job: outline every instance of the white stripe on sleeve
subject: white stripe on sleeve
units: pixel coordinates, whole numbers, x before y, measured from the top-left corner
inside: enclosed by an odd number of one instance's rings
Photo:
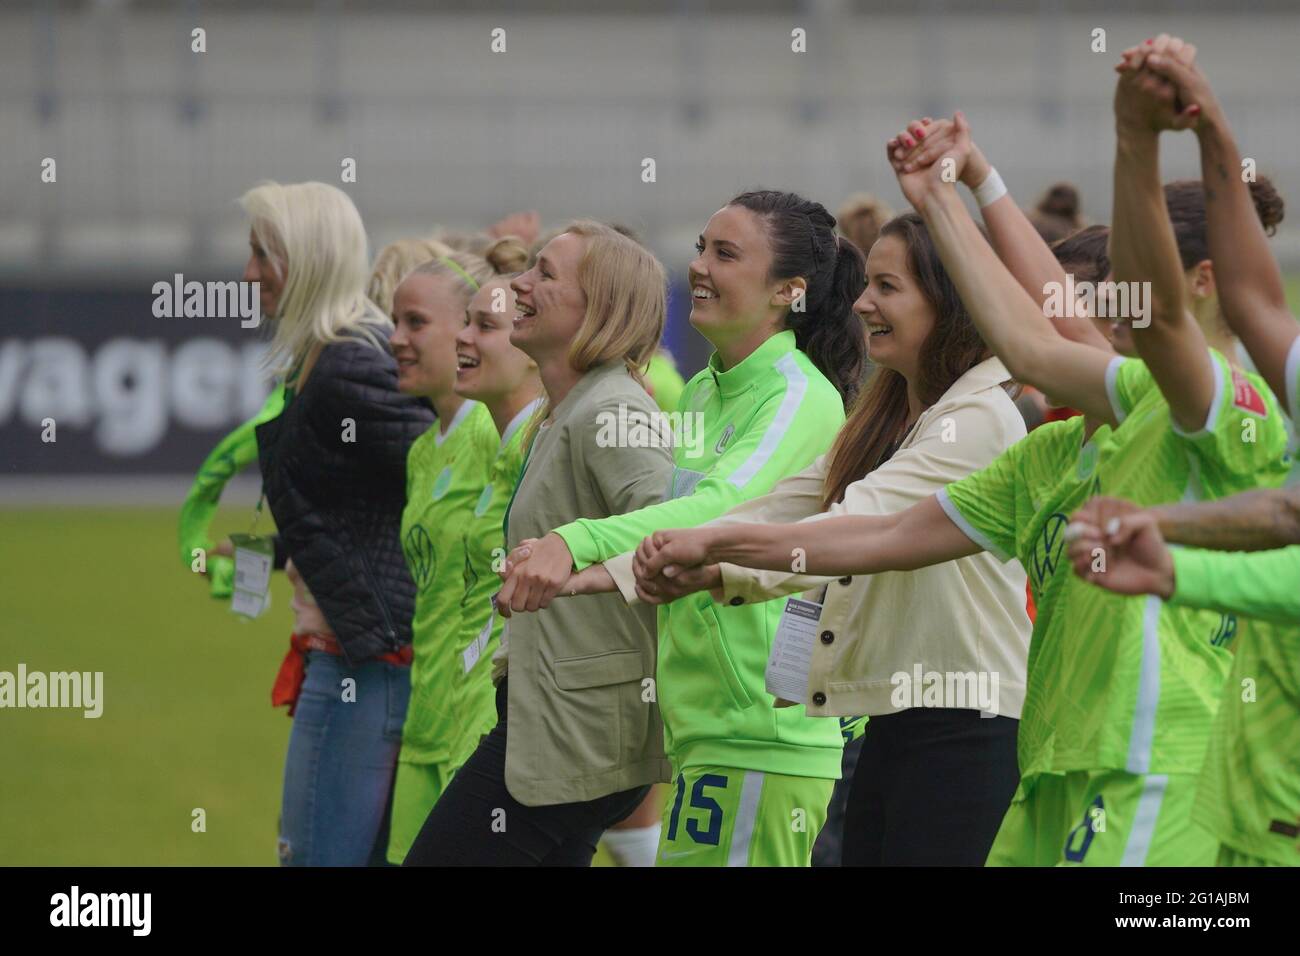
[[[941,508],[953,523],[974,543],[995,556],[1004,564],[1013,557],[1005,553],[980,531],[970,524],[949,497],[946,487],[936,492],[936,497]]]
[[[787,386],[785,394],[774,419],[767,429],[754,452],[729,476],[728,480],[738,488],[744,488],[769,461],[789,430],[807,391],[808,379],[796,361],[795,353],[791,352],[781,357],[773,366],[786,378]]]
[[[1126,413],[1122,406],[1117,389],[1117,380],[1119,368],[1125,360],[1123,356],[1115,356],[1108,365],[1105,374],[1105,386],[1108,399],[1116,418],[1117,424],[1122,424],[1126,417]]]

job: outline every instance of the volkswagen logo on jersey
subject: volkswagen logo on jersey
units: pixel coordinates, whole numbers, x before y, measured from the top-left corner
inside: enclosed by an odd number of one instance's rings
[[[422,526],[416,524],[408,531],[404,544],[405,549],[417,588],[422,591],[431,580],[435,561],[434,551],[430,537]]]
[[[1054,513],[1045,522],[1033,552],[1033,568],[1037,585],[1041,587],[1046,579],[1053,574],[1060,559],[1065,540],[1065,529],[1068,524],[1068,517],[1060,513]]]

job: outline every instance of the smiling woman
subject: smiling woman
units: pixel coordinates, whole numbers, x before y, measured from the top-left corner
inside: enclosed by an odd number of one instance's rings
[[[534,365],[507,342],[512,295],[505,282],[527,259],[521,242],[506,237],[486,248],[485,257],[449,250],[412,270],[399,284],[393,297],[394,330],[389,342],[397,359],[400,389],[427,398],[438,413],[439,423],[414,442],[407,459],[406,498],[401,529],[403,551],[416,586],[412,633],[411,701],[405,722],[394,790],[387,860],[400,864],[449,779],[496,719],[488,667],[470,664],[463,654],[476,644],[490,617],[488,595],[480,592],[495,579],[490,566],[493,554],[504,546],[500,519],[520,468],[517,433],[526,407],[539,391]],[[485,338],[486,368],[457,368],[480,364],[478,347]],[[478,388],[462,388],[466,376],[477,379]],[[489,625],[487,644],[497,637]]]
[[[501,561],[488,549],[488,531],[500,539],[503,514],[508,547],[576,517],[623,513],[660,500],[671,476],[671,456],[663,446],[605,449],[597,443],[599,417],[624,407],[649,417],[656,407],[638,377],[658,345],[665,318],[665,278],[662,267],[647,249],[601,223],[580,220],[546,243],[533,266],[504,288],[498,281],[483,288],[470,303],[468,325],[457,338],[461,364],[457,391],[482,397],[503,429],[497,462],[512,463],[522,474],[511,498],[508,468],[499,467],[475,504],[464,566],[476,581],[466,593],[473,608],[484,610]],[[654,678],[656,648],[651,609],[630,610],[611,595],[537,615],[513,618],[493,657],[497,721],[441,794],[406,858],[406,865],[589,865],[602,832],[640,805],[651,782],[667,779],[662,726],[653,694],[644,697],[643,681]],[[546,390],[547,410],[533,416],[534,427],[523,427],[526,410],[505,421],[507,386],[528,369],[511,345],[533,362]],[[479,673],[495,632],[493,625],[474,635],[460,628],[465,669]],[[508,346],[496,300],[515,307]]]
[[[504,612],[577,613],[557,604],[593,605],[615,590],[632,603],[631,551],[649,529],[705,522],[738,503],[766,492],[781,478],[805,467],[825,450],[843,416],[844,399],[857,391],[863,353],[862,325],[851,309],[864,284],[862,253],[834,232],[835,220],[822,205],[790,192],[760,191],[739,194],[708,220],[689,268],[693,296],[691,322],[716,347],[707,367],[686,384],[678,408],[698,415],[704,440],[693,448],[677,447],[669,500],[606,517],[541,515],[533,523],[551,532],[511,553],[515,565],[497,600]],[[837,722],[811,720],[798,708],[776,711],[753,704],[761,700],[767,637],[775,632],[781,612],[777,604],[716,608],[692,599],[659,612],[659,659],[654,679],[672,761],[678,770],[676,801],[664,810],[657,865],[808,865],[834,780],[840,773],[841,735]],[[685,794],[691,792],[691,810],[719,806],[704,831],[694,819],[681,826]],[[552,602],[560,593],[597,595],[578,602]],[[791,810],[799,809],[801,826],[791,827]]]
[[[415,587],[401,559],[398,539],[407,449],[433,422],[428,405],[398,392],[396,363],[383,342],[392,324],[364,294],[370,272],[364,224],[349,196],[324,183],[263,183],[240,199],[251,221],[253,251],[243,278],[262,282],[263,311],[274,320],[268,365],[285,375],[284,408],[255,427],[265,498],[276,523],[275,562],[294,583],[294,632],[271,699],[289,706],[294,722],[286,760],[279,846],[280,862],[293,865],[358,865],[382,861],[383,831],[409,685],[410,621]]]

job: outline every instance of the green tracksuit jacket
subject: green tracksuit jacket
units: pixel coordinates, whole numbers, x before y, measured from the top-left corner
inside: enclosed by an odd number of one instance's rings
[[[568,545],[577,570],[633,551],[644,537],[655,530],[697,526],[717,517],[738,503],[767,493],[780,479],[800,471],[828,449],[845,418],[841,398],[833,386],[796,347],[794,333],[786,330],[769,339],[736,367],[721,372],[716,353],[682,393],[672,486],[664,502],[624,515],[598,519],[580,519],[555,529]],[[736,607],[716,605],[708,593],[696,593],[658,610],[657,694],[665,725],[665,744],[676,773],[692,765],[720,766],[799,776],[839,778],[843,742],[837,721],[807,717],[802,706],[777,708],[764,688],[764,670],[785,600]],[[645,431],[610,429],[610,437],[630,442]]]
[[[216,545],[208,536],[210,523],[217,509],[224,486],[234,475],[257,460],[258,454],[255,426],[279,416],[285,403],[285,391],[283,385],[277,385],[268,396],[261,410],[253,417],[238,426],[218,443],[203,462],[181,509],[178,524],[178,541],[181,559],[186,568],[192,567],[194,549],[200,548],[210,552]],[[233,559],[209,553],[206,558],[211,597],[228,598],[232,594],[233,574]]]

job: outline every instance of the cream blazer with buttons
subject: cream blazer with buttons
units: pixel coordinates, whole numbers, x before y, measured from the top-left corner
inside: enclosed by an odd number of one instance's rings
[[[833,642],[815,642],[808,691],[825,693],[825,704],[807,703],[809,715],[830,716],[884,715],[915,706],[937,675],[951,691],[942,706],[957,706],[964,695],[967,708],[981,710],[990,702],[992,713],[1018,719],[1022,708],[1031,625],[1026,612],[1026,574],[1019,561],[1002,562],[987,552],[919,570],[835,579],[722,565],[724,600],[764,601],[805,591],[806,600],[825,601],[818,630],[833,632]],[[784,523],[843,515],[879,515],[902,511],[986,465],[1026,434],[1023,418],[1003,385],[1010,377],[1000,360],[991,357],[967,371],[921,417],[889,461],[849,486],[843,500],[824,513],[821,505],[828,456],[775,486],[770,493],[736,507],[711,523]],[[988,693],[969,692],[982,673]]]

